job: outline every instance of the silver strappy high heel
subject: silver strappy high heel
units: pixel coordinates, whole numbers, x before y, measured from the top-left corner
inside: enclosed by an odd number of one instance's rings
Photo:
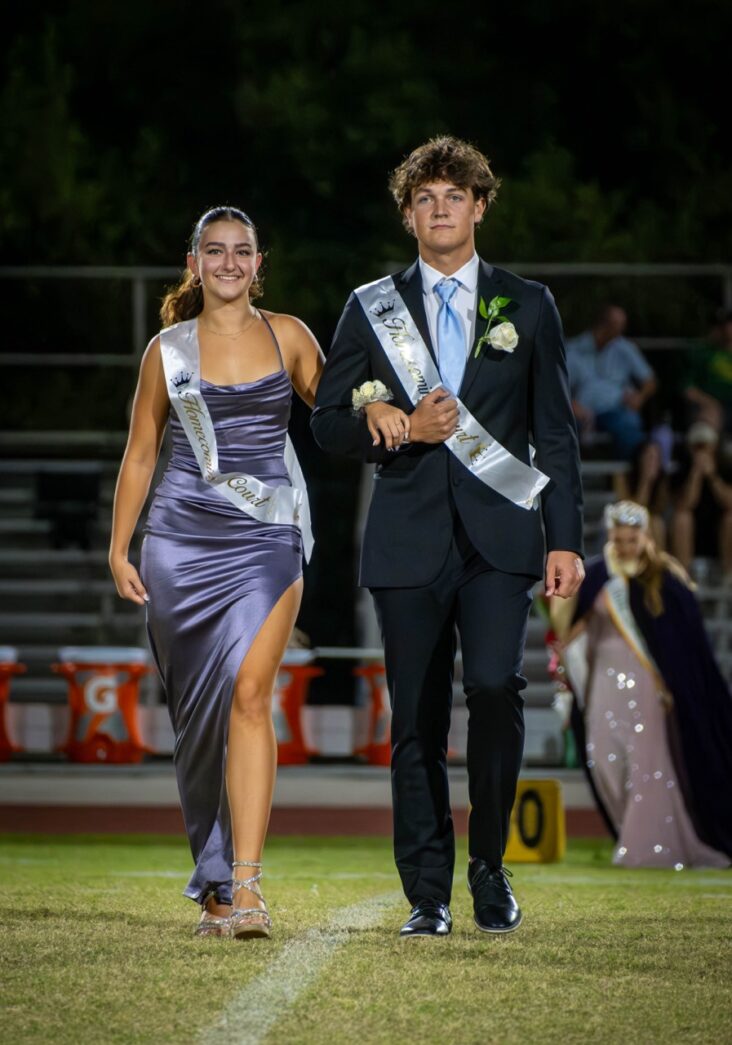
[[[262,937],[269,937],[272,922],[266,907],[266,903],[258,884],[262,877],[261,863],[252,861],[233,861],[232,869],[243,866],[257,869],[255,873],[244,879],[232,878],[232,913],[229,919],[229,931],[232,939],[240,939]],[[238,908],[233,905],[234,897],[239,888],[246,888],[262,901],[264,908]]]
[[[230,917],[213,915],[208,911],[206,906],[209,900],[216,897],[212,889],[203,899],[201,904],[202,912],[200,920],[194,931],[194,936],[201,937],[220,937],[229,936],[229,927]]]

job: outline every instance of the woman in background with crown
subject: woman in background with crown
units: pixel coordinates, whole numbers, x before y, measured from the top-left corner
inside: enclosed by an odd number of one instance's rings
[[[151,341],[143,357],[127,445],[116,489],[110,564],[120,596],[146,606],[149,640],[162,678],[175,735],[175,764],[184,818],[196,868],[184,893],[203,907],[196,934],[243,938],[269,935],[271,922],[260,888],[262,850],[270,813],[277,754],[270,704],[277,672],[297,615],[302,591],[302,555],[312,548],[307,493],[287,432],[293,388],[312,407],[324,358],[312,334],[299,319],[258,309],[251,303],[262,291],[258,273],[262,260],[255,226],[244,212],[227,206],[205,212],[194,228],[184,277],[165,299],[160,313],[165,329]],[[148,513],[139,574],[126,555],[147,494],[165,428],[170,423],[173,452]]]
[[[560,640],[560,654],[575,697],[572,715],[580,752],[584,748],[589,779],[598,804],[617,842],[612,862],[633,867],[728,867],[732,856],[732,697],[712,652],[690,579],[677,560],[657,549],[649,532],[648,510],[630,500],[607,506],[605,518],[609,538],[602,555],[587,563],[586,578],[578,596],[567,606],[551,602],[552,623]]]

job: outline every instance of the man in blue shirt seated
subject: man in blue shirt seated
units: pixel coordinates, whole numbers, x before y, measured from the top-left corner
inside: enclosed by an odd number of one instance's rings
[[[630,459],[635,449],[645,438],[640,411],[644,403],[656,390],[656,379],[652,369],[635,344],[623,336],[627,323],[627,316],[623,308],[608,304],[600,311],[592,328],[567,342],[567,358],[573,409],[581,428],[608,432],[612,436],[614,452],[624,459]]]

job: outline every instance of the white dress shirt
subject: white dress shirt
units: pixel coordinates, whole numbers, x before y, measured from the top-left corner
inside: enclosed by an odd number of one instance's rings
[[[419,258],[425,309],[431,339],[439,362],[439,347],[437,337],[437,318],[439,309],[442,303],[440,298],[434,290],[435,285],[445,278],[457,279],[459,286],[451,302],[452,307],[459,317],[465,333],[466,356],[469,355],[475,337],[477,289],[479,265],[479,257],[475,252],[471,259],[457,271],[446,276]]]

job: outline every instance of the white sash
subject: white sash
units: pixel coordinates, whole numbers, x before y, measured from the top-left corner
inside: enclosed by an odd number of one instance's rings
[[[585,629],[562,647],[560,658],[568,677],[571,688],[575,695],[580,709],[584,709],[585,704],[589,670],[588,657],[588,636]]]
[[[406,305],[395,287],[391,277],[386,277],[356,289],[355,293],[391,365],[411,402],[415,405],[436,386],[444,386],[437,369]],[[444,444],[475,477],[521,508],[529,510],[538,508],[538,495],[550,478],[537,469],[520,461],[486,431],[458,397],[458,428]]]
[[[308,497],[305,482],[291,440],[287,434],[284,461],[292,486],[271,486],[248,474],[236,472],[220,473],[216,438],[213,423],[200,389],[200,354],[197,336],[197,320],[191,319],[164,329],[159,335],[162,360],[168,394],[197,459],[203,479],[240,510],[261,522],[298,526],[301,530],[305,560],[309,561],[313,546]]]
[[[629,587],[627,578],[612,574],[604,586],[604,599],[612,621],[623,638],[633,651],[646,669],[660,679],[661,677],[641,632],[638,627],[630,607],[629,596]]]

